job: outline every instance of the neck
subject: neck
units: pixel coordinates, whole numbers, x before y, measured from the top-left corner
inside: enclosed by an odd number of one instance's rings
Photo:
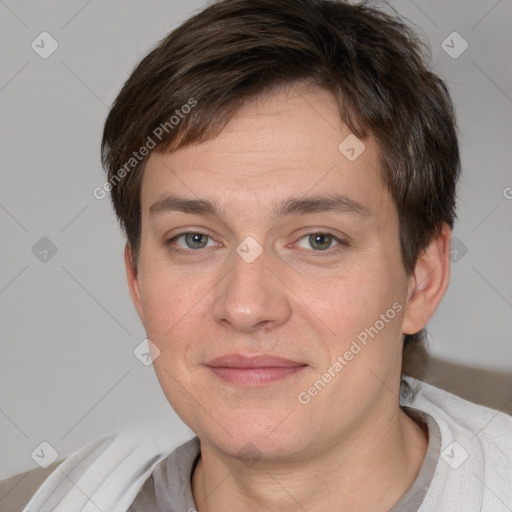
[[[218,512],[237,507],[246,510],[272,511],[279,510],[317,512],[315,511],[338,510],[341,502],[345,511],[365,510],[370,511],[388,510],[394,506],[414,482],[425,456],[427,445],[427,435],[424,429],[397,407],[396,413],[385,421],[369,421],[353,435],[338,441],[314,457],[291,462],[260,461],[253,466],[245,465],[237,459],[219,452],[212,446],[201,443],[201,457],[192,476],[192,491],[198,512]]]

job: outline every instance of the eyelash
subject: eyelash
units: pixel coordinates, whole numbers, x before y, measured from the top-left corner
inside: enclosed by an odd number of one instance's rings
[[[332,255],[350,245],[345,241],[326,231],[312,231],[301,236],[296,243],[312,235],[322,235],[328,237],[339,244],[324,250],[312,250],[307,252],[315,253],[315,257],[320,257]],[[198,230],[189,230],[178,234],[165,241],[165,245],[174,252],[191,255],[190,254],[195,252],[199,253],[201,250],[207,248],[193,249],[186,249],[171,247],[171,244],[180,238],[188,234],[198,234],[203,235],[210,240],[214,239],[208,234]]]

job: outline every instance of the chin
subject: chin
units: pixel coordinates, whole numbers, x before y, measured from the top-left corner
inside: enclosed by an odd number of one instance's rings
[[[289,412],[285,413],[264,414],[258,410],[254,410],[232,415],[225,415],[222,426],[208,422],[207,428],[201,429],[192,428],[203,442],[214,445],[220,450],[232,456],[253,461],[260,458],[271,460],[293,459],[313,444],[313,439],[308,439],[308,434],[298,425],[293,423],[293,412],[284,422],[283,420]]]

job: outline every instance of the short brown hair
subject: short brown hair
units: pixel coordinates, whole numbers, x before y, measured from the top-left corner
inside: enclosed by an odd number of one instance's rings
[[[418,257],[445,222],[452,228],[455,218],[456,186],[460,171],[459,150],[452,102],[444,82],[426,68],[423,43],[397,15],[390,15],[374,7],[328,0],[222,0],[205,8],[170,33],[138,64],[115,100],[105,124],[102,142],[102,161],[107,172],[113,206],[132,250],[134,269],[137,264],[141,226],[140,192],[146,157],[132,156],[151,141],[155,151],[170,151],[215,137],[244,103],[279,86],[307,81],[332,92],[338,100],[340,116],[355,135],[363,140],[371,133],[379,146],[382,181],[394,200],[398,211],[402,261],[408,274],[412,274]],[[405,335],[402,365],[402,392],[411,392],[403,376],[413,373],[412,366],[425,352],[425,329],[413,335]],[[194,105],[183,115],[184,105]],[[169,122],[173,116],[179,120],[175,123]]]

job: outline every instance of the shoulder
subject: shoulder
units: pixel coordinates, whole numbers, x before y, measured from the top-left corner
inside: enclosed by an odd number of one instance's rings
[[[427,503],[438,510],[448,510],[446,504],[454,505],[452,510],[477,510],[476,505],[480,503],[478,510],[502,510],[496,504],[497,496],[509,498],[512,494],[512,416],[491,408],[476,404],[453,394],[426,383],[413,379],[411,383],[417,391],[415,397],[402,404],[427,413],[434,419],[440,429],[441,445],[435,476],[427,497]]]
[[[424,410],[440,421],[445,422],[460,431],[465,431],[473,436],[477,434],[489,438],[500,436],[505,443],[512,443],[512,416],[498,410],[474,403],[442,389],[416,379],[411,379],[413,386],[417,389],[417,393],[410,402],[411,406]]]
[[[1,509],[6,512],[14,512],[26,510],[50,511],[81,510],[90,499],[103,510],[126,510],[142,485],[158,462],[167,456],[167,452],[153,439],[142,431],[134,429],[128,429],[119,433],[93,441],[72,454],[65,459],[44,470],[38,469],[12,477],[2,482],[0,497],[5,495]],[[9,508],[5,504],[8,498]]]
[[[63,459],[54,463],[47,468],[38,468],[22,473],[17,474],[4,480],[0,481],[0,498],[1,510],[5,512],[21,512],[30,499],[45,480],[65,459]]]

